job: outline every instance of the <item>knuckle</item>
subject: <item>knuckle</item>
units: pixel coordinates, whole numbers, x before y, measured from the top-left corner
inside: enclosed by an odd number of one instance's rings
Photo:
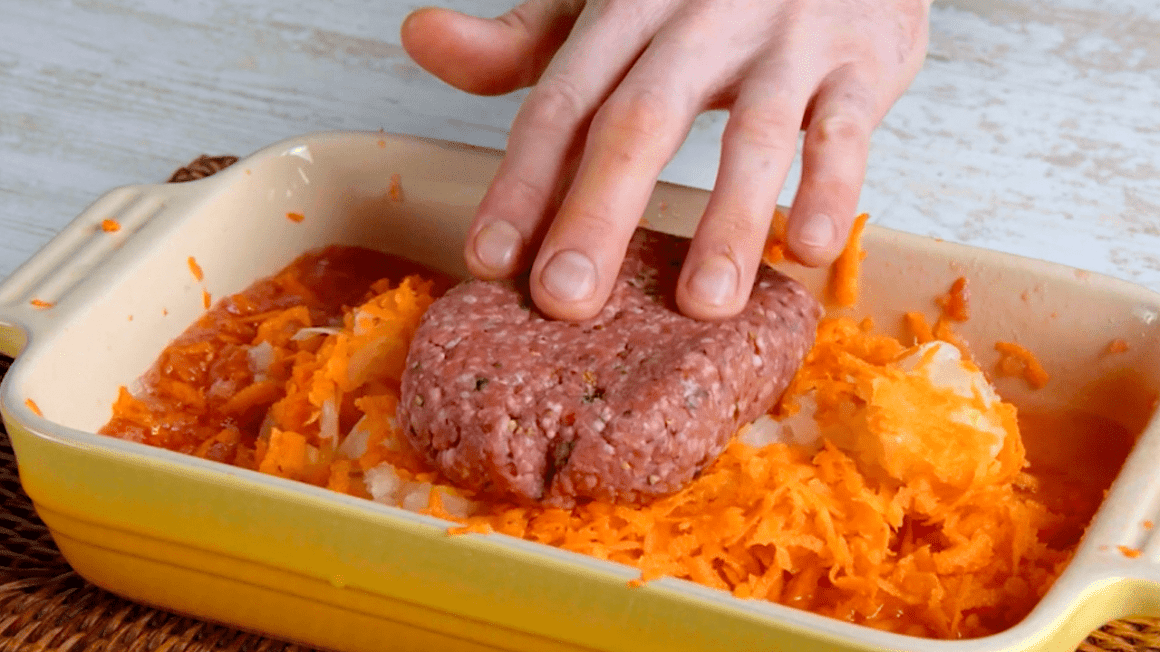
[[[815,144],[835,144],[840,146],[859,147],[867,147],[869,140],[869,133],[859,121],[848,115],[840,114],[834,114],[822,118],[810,126],[807,134]]]
[[[550,131],[565,131],[574,129],[584,114],[584,99],[576,86],[562,77],[554,76],[541,81],[527,99],[521,116],[526,123],[533,128]]]
[[[735,109],[727,123],[723,139],[727,144],[777,152],[792,151],[796,149],[796,135],[800,126],[800,118],[792,117],[789,112],[780,109],[767,107],[751,107],[742,109]]]
[[[594,128],[598,131],[605,131],[647,141],[658,140],[671,130],[676,122],[677,114],[670,100],[656,90],[648,89],[641,89],[625,92],[614,93],[600,110],[594,120]]]

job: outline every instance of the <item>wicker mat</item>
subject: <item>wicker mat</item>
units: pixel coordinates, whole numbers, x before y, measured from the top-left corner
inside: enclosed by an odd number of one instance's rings
[[[0,543],[0,652],[99,652],[127,650],[135,652],[299,652],[305,648],[139,605],[97,588],[73,572],[56,547],[45,525],[40,521],[19,482],[15,460],[7,434],[0,425]],[[1088,637],[1079,649],[1084,652],[1160,650],[1160,619],[1125,619],[1109,624]],[[170,181],[189,181],[208,176],[236,162],[236,157],[202,157],[174,173]],[[12,360],[0,357],[0,377],[7,369]]]

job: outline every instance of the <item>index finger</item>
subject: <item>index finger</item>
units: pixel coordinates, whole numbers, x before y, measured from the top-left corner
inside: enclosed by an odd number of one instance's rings
[[[590,128],[581,165],[564,201],[541,246],[531,274],[531,294],[537,306],[547,314],[561,319],[581,320],[595,316],[609,297],[630,239],[650,197],[660,171],[675,152],[691,124],[695,109],[681,94],[633,84],[620,86],[597,113]]]

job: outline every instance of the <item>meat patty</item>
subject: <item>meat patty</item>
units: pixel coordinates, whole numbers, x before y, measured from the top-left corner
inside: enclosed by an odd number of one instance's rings
[[[636,231],[609,301],[595,318],[579,323],[551,320],[531,308],[526,288],[511,282],[468,281],[451,290],[429,308],[413,340],[403,376],[399,418],[412,444],[453,482],[482,494],[568,506],[585,497],[624,503],[640,502],[681,489],[720,454],[738,428],[769,410],[787,386],[812,344],[821,307],[799,283],[763,265],[748,305],[737,317],[721,322],[703,322],[680,315],[674,304],[676,278],[689,245],[688,240],[643,230]]]

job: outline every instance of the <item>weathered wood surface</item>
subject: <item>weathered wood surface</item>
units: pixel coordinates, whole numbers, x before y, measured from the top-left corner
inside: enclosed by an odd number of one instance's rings
[[[465,96],[428,77],[408,60],[398,43],[398,25],[415,3],[392,0],[183,0],[0,0],[0,277],[6,276],[102,192],[120,184],[163,180],[170,171],[201,153],[245,153],[294,134],[327,129],[383,129],[501,147],[521,95],[488,99]],[[930,55],[922,73],[876,134],[862,205],[877,222],[905,230],[1056,261],[1124,278],[1160,291],[1160,4],[1152,0],[938,0],[933,12]],[[714,177],[722,115],[704,115],[664,178],[707,187]],[[446,0],[446,4],[485,15],[503,12],[510,0]],[[796,185],[791,182],[781,197],[787,204]]]

